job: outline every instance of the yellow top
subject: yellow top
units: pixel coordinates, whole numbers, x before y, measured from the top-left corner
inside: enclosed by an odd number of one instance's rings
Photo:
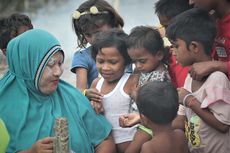
[[[5,153],[6,151],[6,149],[8,145],[10,137],[9,136],[8,132],[2,119],[0,119],[0,153]]]

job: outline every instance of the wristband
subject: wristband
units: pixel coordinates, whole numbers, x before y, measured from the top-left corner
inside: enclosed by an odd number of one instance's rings
[[[86,96],[87,89],[84,89],[82,93],[83,93],[84,96]]]
[[[183,106],[187,107],[186,104],[186,99],[190,96],[194,96],[192,95],[194,94],[190,93],[188,94],[184,97],[183,102],[182,101]]]

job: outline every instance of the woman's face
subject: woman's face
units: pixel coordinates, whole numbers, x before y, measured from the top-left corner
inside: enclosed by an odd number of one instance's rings
[[[63,71],[62,64],[63,66],[64,57],[61,51],[58,52],[54,54],[54,55],[47,64],[45,68],[41,78],[40,81],[39,85],[40,91],[44,94],[50,94],[56,90],[58,85],[60,76],[62,75]]]

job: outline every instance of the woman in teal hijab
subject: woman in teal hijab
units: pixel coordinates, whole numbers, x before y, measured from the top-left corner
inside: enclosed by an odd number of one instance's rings
[[[44,151],[51,152],[53,151],[53,141],[52,137],[54,134],[53,127],[56,118],[61,117],[67,118],[69,126],[69,140],[71,150],[77,153],[102,153],[110,153],[115,152],[114,142],[110,134],[111,132],[111,126],[104,117],[95,113],[87,99],[74,87],[62,80],[59,79],[63,71],[61,66],[62,66],[64,59],[64,53],[60,47],[59,42],[50,34],[44,30],[34,29],[24,33],[12,40],[7,47],[7,58],[9,66],[9,72],[0,81],[0,116],[4,121],[10,136],[10,142],[6,152],[12,153],[19,152],[35,153]]]

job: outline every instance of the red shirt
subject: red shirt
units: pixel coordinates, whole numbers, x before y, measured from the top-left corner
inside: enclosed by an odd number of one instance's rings
[[[227,62],[228,66],[228,75],[230,79],[230,13],[229,13],[222,19],[218,19],[217,22],[217,36],[215,40],[214,46],[214,50],[212,56],[215,60],[224,61],[222,62]]]
[[[169,73],[172,80],[172,82],[176,88],[182,87],[184,86],[184,82],[186,77],[188,73],[189,67],[182,67],[178,62],[177,64],[176,57],[173,55],[171,55],[170,60],[171,64],[170,62],[169,69]]]

